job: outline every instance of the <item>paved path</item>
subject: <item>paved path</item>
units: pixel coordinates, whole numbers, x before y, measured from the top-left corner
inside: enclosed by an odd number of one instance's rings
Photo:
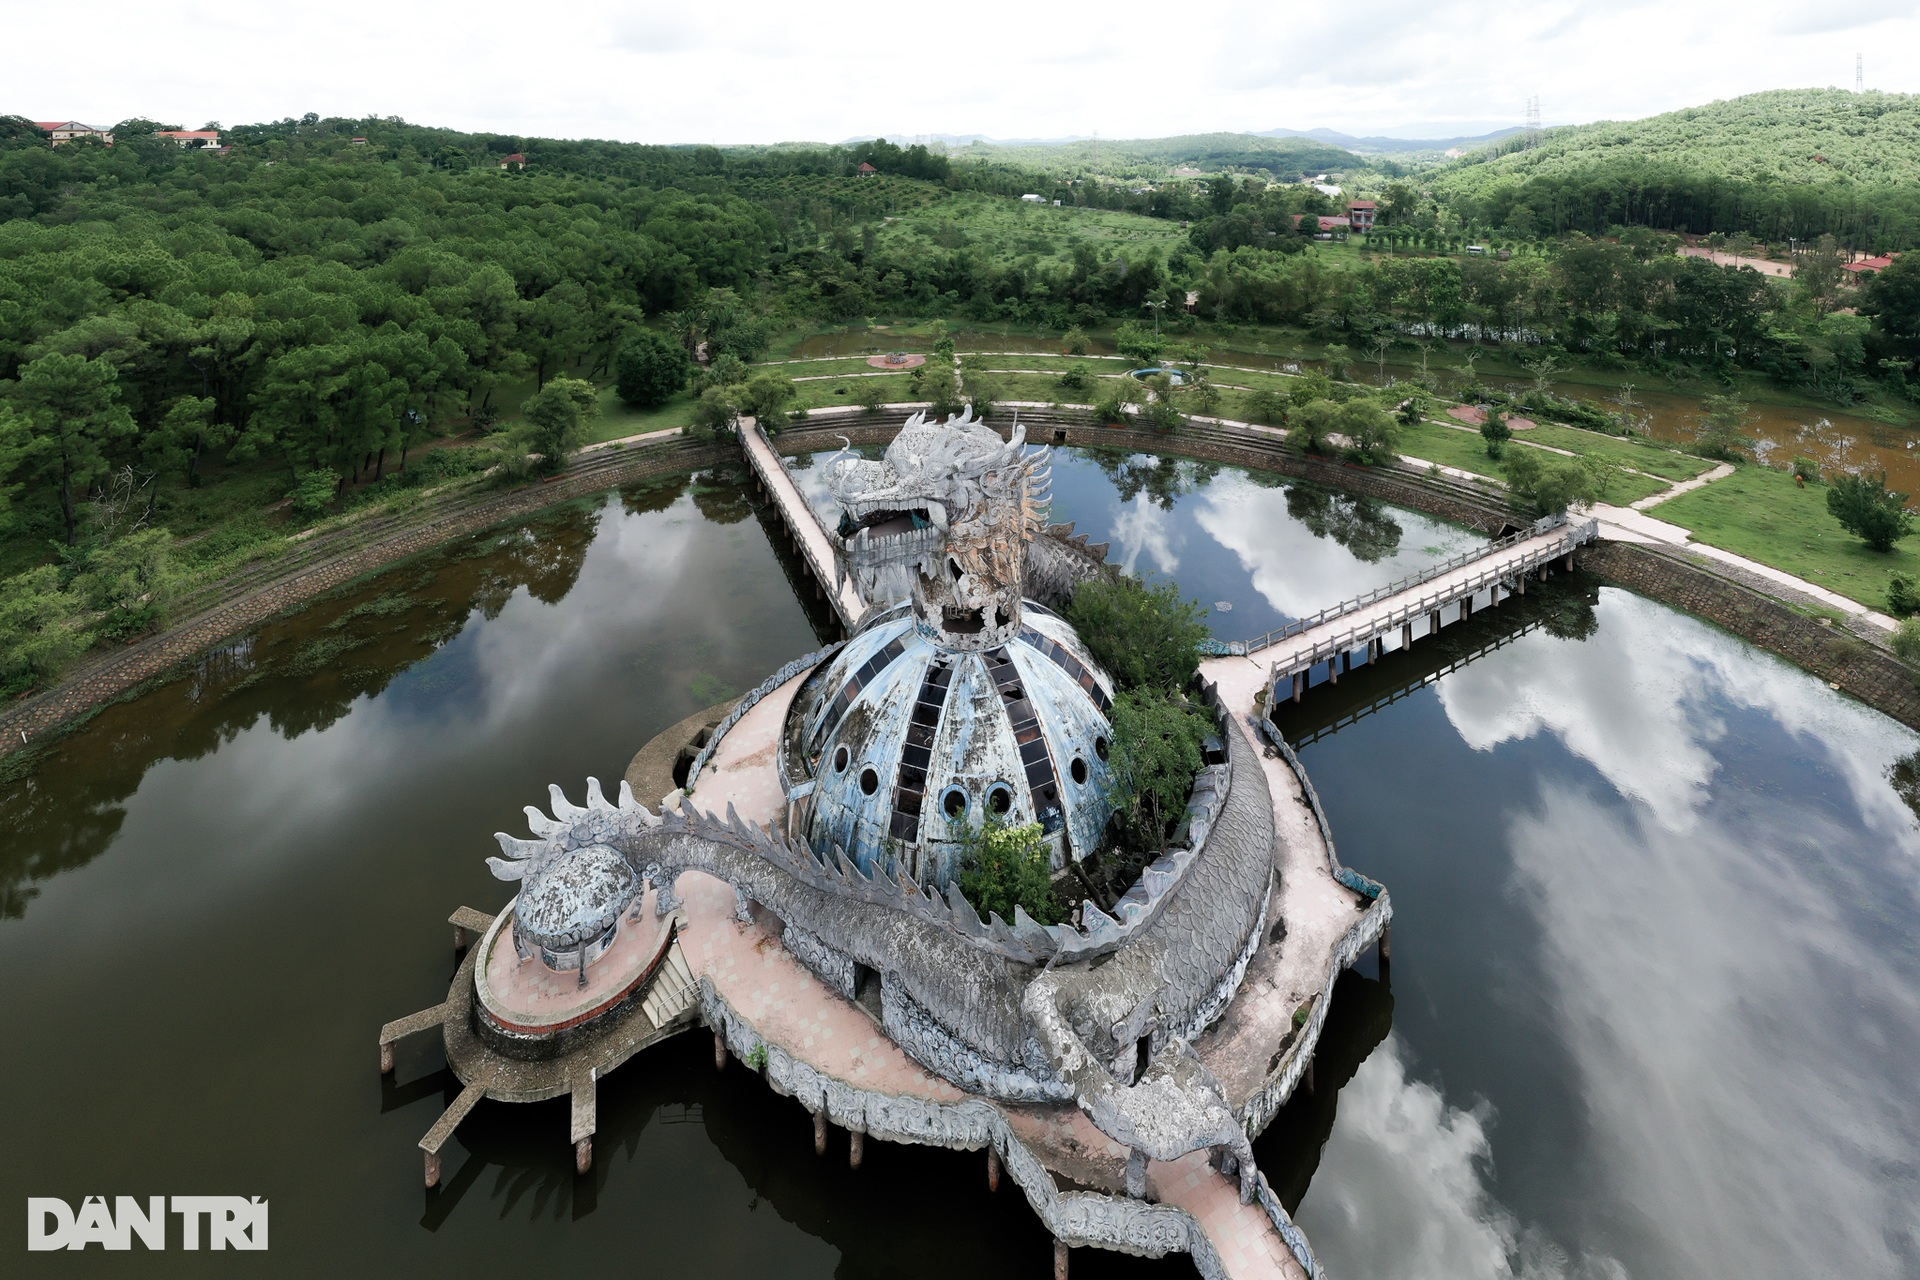
[[[1736,469],[1732,464],[1723,463],[1692,479],[1674,483],[1666,490],[1638,500],[1630,504],[1633,510],[1644,511],[1691,491],[1733,475]]]
[[[850,635],[867,608],[850,578],[837,579],[835,552],[818,517],[794,481],[763,431],[750,419],[743,419],[737,432],[748,461],[780,511],[784,523],[799,545],[802,555]]]

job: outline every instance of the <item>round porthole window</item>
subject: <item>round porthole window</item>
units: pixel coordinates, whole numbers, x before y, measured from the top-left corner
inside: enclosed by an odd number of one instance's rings
[[[866,795],[871,796],[875,794],[879,785],[879,779],[876,771],[869,767],[862,771],[859,778],[860,790]]]
[[[942,810],[949,819],[958,819],[964,816],[968,808],[969,800],[967,793],[958,786],[947,789],[942,798]]]
[[[834,752],[833,765],[835,772],[844,773],[850,763],[850,753],[848,747],[841,744]]]
[[[1084,759],[1077,756],[1072,759],[1070,766],[1070,775],[1075,784],[1084,785],[1088,778],[1088,768]]]
[[[988,792],[987,801],[989,809],[996,815],[1005,815],[1011,810],[1013,797],[1011,789],[1004,784],[995,784]]]
[[[1108,740],[1103,737],[1096,737],[1094,745],[1095,753],[1103,762],[1109,760],[1110,750]]]

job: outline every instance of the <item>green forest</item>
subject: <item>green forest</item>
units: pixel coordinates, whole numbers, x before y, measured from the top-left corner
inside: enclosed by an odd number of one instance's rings
[[[1225,135],[1057,149],[950,156],[924,146],[673,147],[464,133],[389,120],[307,117],[224,130],[222,151],[175,148],[145,119],[120,123],[112,147],[87,139],[55,148],[26,120],[0,118],[0,693],[42,685],[85,646],[159,626],[183,585],[209,582],[323,521],[436,484],[508,481],[557,464],[585,439],[690,422],[707,408],[778,413],[811,402],[767,357],[811,332],[879,321],[1010,326],[1034,334],[1139,332],[1150,321],[1180,340],[1214,341],[1245,331],[1347,352],[1507,346],[1526,356],[1726,384],[1759,378],[1829,402],[1904,414],[1920,354],[1920,258],[1905,257],[1858,288],[1840,273],[1840,239],[1816,240],[1791,283],[1676,256],[1678,224],[1644,207],[1587,227],[1565,221],[1530,183],[1607,182],[1601,169],[1536,159],[1572,153],[1569,138],[1424,174],[1396,174],[1318,142]],[[1380,229],[1369,237],[1318,239],[1316,217],[1345,207],[1297,178],[1343,156],[1345,179],[1380,195]],[[1194,178],[1099,177],[1114,162],[1214,170]],[[1701,164],[1692,179],[1705,184],[1786,180]],[[1891,200],[1881,224],[1894,249],[1911,239]],[[1833,181],[1821,199],[1853,199],[1858,183]]]

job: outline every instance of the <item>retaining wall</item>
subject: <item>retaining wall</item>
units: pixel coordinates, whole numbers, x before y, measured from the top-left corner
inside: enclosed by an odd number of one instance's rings
[[[1915,673],[1886,653],[1840,627],[1828,625],[1671,552],[1631,543],[1603,542],[1578,554],[1577,562],[1606,581],[1714,623],[1753,644],[1785,658],[1910,727],[1920,729],[1920,699]]]

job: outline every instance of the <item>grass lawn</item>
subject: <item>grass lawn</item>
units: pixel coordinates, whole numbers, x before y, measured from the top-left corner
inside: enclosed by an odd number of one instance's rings
[[[1717,465],[1711,461],[1639,440],[1609,436],[1596,432],[1552,424],[1543,424],[1518,436],[1530,442],[1560,448],[1675,480],[1691,479]]]
[[[1404,457],[1434,462],[1487,477],[1502,478],[1500,463],[1487,455],[1484,442],[1478,435],[1427,422],[1413,428],[1403,428],[1398,447]],[[1645,477],[1625,474],[1614,476],[1602,500],[1615,505],[1624,505],[1662,491],[1667,487],[1663,482]],[[1516,440],[1509,448],[1528,447]],[[1529,440],[1538,433],[1528,432]]]
[[[767,365],[755,364],[754,369],[769,367],[775,371],[790,377],[796,378],[855,373],[868,373],[883,372],[868,365],[866,356],[852,357],[835,357],[808,359]]]
[[[679,392],[663,406],[649,409],[637,409],[622,402],[610,386],[599,389],[600,416],[590,425],[589,443],[596,443],[659,430],[683,427],[692,422],[695,399],[689,391]]]
[[[1895,571],[1920,578],[1920,549],[1912,538],[1897,544],[1891,553],[1877,554],[1843,530],[1825,508],[1827,489],[1823,484],[1799,489],[1789,473],[1750,465],[1729,476],[1652,509],[1648,514],[1688,529],[1701,541],[1805,578],[1875,609],[1885,610],[1888,579]]]
[[[796,402],[796,407],[813,408],[859,404],[862,396],[877,387],[887,403],[916,400],[909,387],[910,375],[901,373],[874,377],[851,377],[843,379],[827,379],[796,383],[800,398]]]
[[[964,369],[997,370],[1063,370],[1074,367],[1084,367],[1091,373],[1109,374],[1125,372],[1131,364],[1116,357],[1051,355],[1038,353],[972,355],[962,352],[961,356]]]

